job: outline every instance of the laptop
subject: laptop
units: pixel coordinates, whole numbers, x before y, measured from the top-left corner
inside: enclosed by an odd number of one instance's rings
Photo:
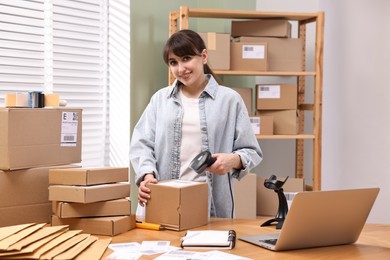
[[[299,192],[295,196],[280,232],[276,234],[267,234],[244,236],[239,237],[240,240],[247,242],[275,251],[312,248],[317,247],[340,245],[354,243],[358,238],[379,192],[379,188],[368,188],[366,189],[334,190],[335,191],[317,191]]]

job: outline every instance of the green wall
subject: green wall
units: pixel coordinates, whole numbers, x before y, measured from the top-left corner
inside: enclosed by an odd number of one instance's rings
[[[148,103],[151,96],[159,89],[168,85],[168,70],[162,58],[162,49],[168,37],[169,33],[168,27],[169,23],[169,12],[179,10],[180,6],[187,6],[191,8],[201,8],[231,10],[256,10],[256,0],[250,0],[230,1],[226,0],[216,1],[208,1],[204,0],[194,1],[189,0],[185,1],[172,0],[168,1],[155,0],[137,1],[135,0],[130,2],[131,6],[131,84],[131,121],[131,130],[133,128]],[[230,30],[230,21],[225,19],[216,19],[192,18],[190,21],[190,29],[206,32],[209,31],[224,32],[228,33]],[[254,77],[223,77],[223,84],[227,86],[254,86],[255,82]],[[137,188],[134,184],[134,173],[131,169],[131,180],[132,184],[131,191],[132,204],[133,212],[135,212],[137,201]]]

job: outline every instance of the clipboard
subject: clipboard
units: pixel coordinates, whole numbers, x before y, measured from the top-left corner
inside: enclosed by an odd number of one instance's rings
[[[236,234],[235,230],[208,230],[192,231],[190,229],[182,239],[181,246],[184,249],[232,249],[235,247],[236,239]]]

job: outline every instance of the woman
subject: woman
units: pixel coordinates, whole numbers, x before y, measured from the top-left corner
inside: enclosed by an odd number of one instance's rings
[[[163,51],[163,59],[176,79],[172,85],[159,90],[155,93],[134,129],[130,149],[130,158],[136,174],[136,182],[139,187],[138,199],[140,205],[144,205],[151,196],[150,191],[145,184],[156,183],[161,180],[178,179],[207,182],[209,186],[209,216],[214,217],[232,217],[233,208],[231,178],[240,179],[262,161],[262,152],[253,132],[245,105],[239,94],[231,89],[220,85],[216,81],[210,68],[207,64],[208,54],[206,47],[202,39],[196,32],[189,30],[182,30],[173,34],[167,41]],[[217,161],[200,174],[189,168],[189,164],[196,155],[205,150],[209,150]]]

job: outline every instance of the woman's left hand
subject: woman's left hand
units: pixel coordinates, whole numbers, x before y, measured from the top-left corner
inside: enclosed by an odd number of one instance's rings
[[[234,168],[235,169],[240,169],[242,168],[242,164],[240,156],[238,154],[224,153],[216,153],[211,156],[217,160],[209,167],[205,170],[216,174],[223,175],[229,172]]]

